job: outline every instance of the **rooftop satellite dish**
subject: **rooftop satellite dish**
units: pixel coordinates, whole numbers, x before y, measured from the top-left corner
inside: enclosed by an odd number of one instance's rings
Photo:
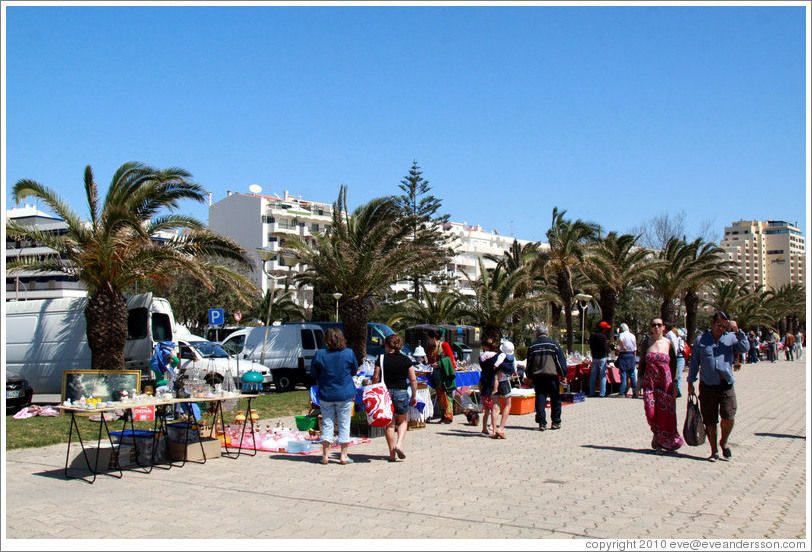
[[[261,193],[262,189],[260,185],[255,184],[249,185],[249,189],[252,193],[257,194]]]

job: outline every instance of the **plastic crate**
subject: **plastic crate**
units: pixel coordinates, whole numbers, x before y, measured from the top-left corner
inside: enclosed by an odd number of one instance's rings
[[[198,424],[192,424],[184,422],[179,422],[166,425],[167,441],[170,443],[196,443],[200,441],[200,428]]]
[[[561,394],[561,398],[562,402],[577,403],[585,401],[585,394],[582,392],[566,392]]]
[[[378,427],[370,426],[366,423],[359,423],[351,422],[350,427],[350,436],[355,437],[368,438],[372,438],[384,436],[386,427]]]

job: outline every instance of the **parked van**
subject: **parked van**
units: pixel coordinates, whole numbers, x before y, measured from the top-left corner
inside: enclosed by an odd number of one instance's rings
[[[384,343],[385,338],[396,333],[386,324],[370,322],[367,325],[367,345],[366,343],[367,356],[375,358],[385,352]],[[344,329],[342,322],[311,322],[321,327],[325,331],[331,327],[336,327],[343,331]],[[410,354],[411,350],[404,343],[404,353]],[[301,324],[299,323],[286,323],[286,325]],[[360,358],[358,362],[364,362]]]
[[[241,386],[241,377],[245,372],[252,371],[259,372],[263,377],[263,388],[269,388],[272,381],[272,375],[266,366],[250,360],[229,355],[219,344],[194,336],[189,338],[179,338],[177,342],[179,350],[179,378],[189,375],[194,369],[202,372],[202,378],[210,385],[223,383],[229,370],[237,389]]]
[[[260,362],[270,369],[277,390],[282,391],[293,390],[297,383],[312,384],[312,380],[309,375],[310,364],[316,351],[324,348],[324,332],[320,326],[313,324],[267,326],[267,341],[265,347],[264,362],[261,359],[266,330],[265,326],[240,329],[230,334],[221,344],[228,353],[241,356],[239,358]]]
[[[51,400],[55,397],[42,397],[42,395],[60,396],[64,370],[91,370],[91,354],[87,341],[84,311],[88,301],[88,297],[15,301],[7,302],[5,322],[7,343],[6,350],[6,366],[8,374],[26,378],[34,391],[34,400]],[[155,343],[159,341],[172,341],[175,334],[175,322],[171,307],[166,299],[154,297],[149,293],[130,296],[127,300],[128,316],[125,352],[125,368],[142,370],[142,380],[150,378],[149,361],[153,354]]]

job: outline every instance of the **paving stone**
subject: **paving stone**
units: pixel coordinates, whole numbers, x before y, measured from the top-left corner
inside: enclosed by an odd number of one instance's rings
[[[805,362],[779,362],[768,367],[745,365],[737,375],[738,413],[730,444],[735,456],[732,462],[708,463],[709,446],[683,447],[676,456],[655,456],[650,449],[650,432],[639,400],[595,399],[563,407],[563,431],[537,433],[533,415],[511,416],[507,424],[508,439],[496,441],[477,435],[479,429],[458,422],[448,425],[432,424],[407,436],[408,459],[395,464],[387,463],[385,444],[380,440],[350,448],[353,466],[318,465],[319,454],[309,457],[260,453],[254,458],[224,459],[144,474],[126,470],[122,480],[100,475],[94,485],[62,479],[66,445],[6,451],[6,535],[8,539],[100,539],[160,537],[169,514],[173,522],[173,538],[314,539],[314,547],[327,548],[330,539],[527,539],[532,547],[533,539],[631,538],[800,538],[806,536],[806,440],[779,437],[806,434],[805,385],[789,385],[779,393],[764,391],[765,374],[772,381],[805,381]],[[677,401],[678,421],[684,420],[685,401]],[[111,513],[138,512],[137,516],[117,516]],[[162,508],[148,508],[157,499]]]

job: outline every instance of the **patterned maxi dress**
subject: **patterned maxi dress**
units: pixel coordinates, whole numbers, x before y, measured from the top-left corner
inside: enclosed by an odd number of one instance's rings
[[[646,417],[653,434],[652,447],[673,451],[679,449],[684,443],[683,439],[677,430],[676,405],[676,400],[671,393],[673,383],[671,371],[669,365],[669,355],[665,353],[650,352],[646,353],[646,368],[644,376],[642,393]]]

